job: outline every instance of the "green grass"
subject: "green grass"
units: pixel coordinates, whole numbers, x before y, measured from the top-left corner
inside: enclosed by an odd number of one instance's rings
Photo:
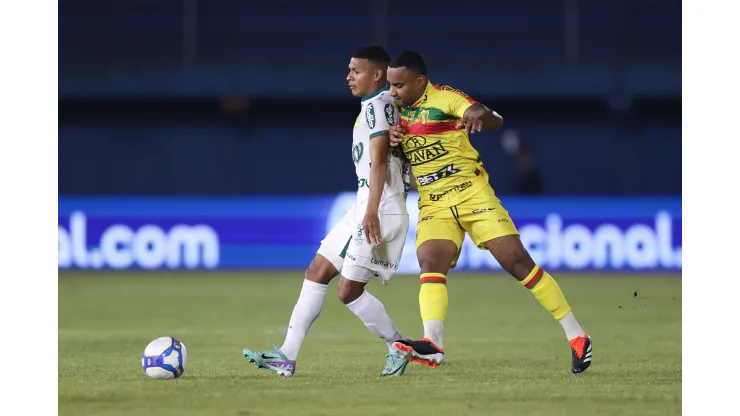
[[[434,369],[411,363],[403,377],[383,378],[378,376],[384,364],[385,344],[373,336],[336,298],[336,286],[332,283],[324,309],[305,341],[294,377],[286,379],[249,365],[241,354],[242,348],[265,348],[272,342],[280,345],[303,278],[300,274],[59,274],[59,412],[63,415],[353,415],[549,415],[677,415],[681,413],[681,276],[555,275],[582,326],[591,334],[594,344],[594,364],[586,373],[576,376],[570,373],[570,350],[560,326],[515,280],[501,275],[471,275],[459,272],[449,276],[450,307],[446,324],[446,364]],[[422,335],[418,306],[418,283],[415,277],[397,276],[387,288],[373,281],[367,288],[382,301],[401,331],[415,339]],[[187,345],[190,360],[182,379],[162,381],[148,379],[142,372],[140,358],[146,343],[159,336],[174,336]]]

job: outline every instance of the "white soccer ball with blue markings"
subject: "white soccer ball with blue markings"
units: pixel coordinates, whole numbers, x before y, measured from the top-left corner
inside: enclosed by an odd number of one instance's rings
[[[185,345],[173,337],[161,337],[154,340],[148,344],[142,356],[142,366],[146,375],[154,379],[171,379],[180,377],[184,372],[187,361],[187,351]]]

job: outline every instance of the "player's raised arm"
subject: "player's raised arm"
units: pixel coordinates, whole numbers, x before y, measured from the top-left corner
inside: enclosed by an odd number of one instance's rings
[[[469,133],[479,132],[483,130],[495,130],[499,128],[503,125],[503,118],[496,112],[487,108],[486,106],[480,103],[475,103],[468,107],[465,111],[462,118],[458,124],[458,128],[464,129]]]
[[[483,104],[478,102],[463,92],[447,86],[441,86],[442,94],[446,102],[448,114],[454,115],[461,120],[458,123],[458,128],[466,130],[469,133],[479,132],[483,130],[495,130],[499,128],[503,125],[503,118],[497,113],[489,109]]]

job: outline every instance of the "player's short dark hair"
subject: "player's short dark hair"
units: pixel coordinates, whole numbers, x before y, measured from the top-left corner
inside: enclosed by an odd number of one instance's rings
[[[353,57],[356,58],[365,59],[378,65],[383,67],[387,67],[391,60],[390,56],[386,50],[380,46],[373,45],[369,46],[365,46],[360,48],[354,53]]]
[[[424,60],[420,54],[414,51],[404,51],[395,58],[389,65],[389,67],[394,68],[406,67],[408,70],[412,70],[422,75],[427,76],[427,66]]]

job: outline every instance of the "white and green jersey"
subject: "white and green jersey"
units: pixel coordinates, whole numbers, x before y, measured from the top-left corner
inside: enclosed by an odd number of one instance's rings
[[[370,143],[374,138],[388,134],[391,126],[397,124],[399,120],[398,109],[386,88],[363,97],[361,105],[361,112],[356,120],[353,132],[353,140],[352,155],[355,165],[358,182],[357,204],[365,204],[369,197],[371,164]],[[405,201],[409,189],[410,177],[410,165],[406,160],[400,147],[396,148],[391,147],[388,156],[388,169],[380,205],[389,209],[393,209],[390,205],[396,206],[401,202],[405,213]]]

